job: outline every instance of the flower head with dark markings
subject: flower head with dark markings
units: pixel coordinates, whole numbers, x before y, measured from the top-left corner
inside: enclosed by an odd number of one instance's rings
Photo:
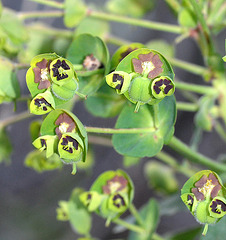
[[[49,61],[48,62],[45,58],[41,61],[36,63],[36,67],[32,69],[34,70],[33,71],[35,76],[34,81],[35,83],[39,83],[38,88],[39,89],[45,89],[49,88],[51,84],[50,73],[49,67],[51,60]]]
[[[197,188],[192,188],[192,192],[198,200],[203,200],[207,197],[215,198],[216,197],[218,193],[221,188],[221,186],[218,180],[214,174],[212,173],[210,173],[208,178],[206,175],[203,175],[201,179],[195,183],[195,187]]]
[[[134,58],[133,57],[132,62],[134,69],[135,72],[148,77],[149,79],[153,79],[163,72],[163,68],[162,67],[163,63],[160,59],[158,55],[159,54],[153,54],[155,53],[151,52],[147,54],[139,54],[138,57],[140,59]]]
[[[59,126],[55,129],[55,131],[59,139],[63,136],[61,135],[68,132],[75,132],[75,129],[76,125],[74,121],[68,114],[64,113],[63,113],[60,115],[59,116],[55,122],[55,125]]]
[[[107,184],[102,187],[104,195],[105,194],[111,194],[116,192],[125,191],[127,190],[127,186],[128,182],[127,179],[122,176],[120,176],[116,175],[115,177],[107,181]]]
[[[101,63],[93,54],[89,54],[91,55],[86,56],[83,62],[83,66],[85,70],[91,71],[96,70],[101,67],[102,64]]]

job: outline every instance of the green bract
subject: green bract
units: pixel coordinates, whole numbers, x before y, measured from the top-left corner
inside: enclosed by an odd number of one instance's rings
[[[181,198],[189,210],[199,223],[205,224],[205,228],[203,234],[204,235],[207,233],[208,224],[214,224],[220,220],[226,213],[226,190],[222,183],[220,178],[215,172],[208,170],[204,170],[197,173],[188,180],[184,185],[181,191]]]
[[[117,50],[113,55],[111,59],[111,69],[114,70],[120,62],[123,59],[130,53],[137,49],[145,47],[144,46],[144,45],[140,43],[132,43],[128,45],[124,45],[118,48]]]
[[[75,94],[78,88],[78,79],[72,64],[67,60],[61,57],[54,53],[47,54],[40,54],[33,58],[31,62],[31,66],[28,70],[26,76],[27,85],[30,92],[33,98],[31,105],[31,112],[35,114],[43,114],[48,112],[60,105],[71,99]],[[41,104],[37,104],[38,99],[43,98],[46,100]]]
[[[145,48],[141,48],[133,51],[126,56],[126,57],[122,59],[116,68],[116,71],[106,76],[107,84],[114,88],[116,88],[118,93],[123,93],[129,101],[137,105],[135,111],[139,110],[139,106],[147,103],[151,105],[155,104],[161,101],[165,96],[171,96],[174,92],[175,86],[173,82],[174,76],[173,70],[168,62],[159,52]],[[129,73],[130,79],[129,81],[127,76]],[[119,71],[121,74],[116,75]],[[120,92],[121,88],[124,90]],[[120,84],[115,84],[120,82]]]
[[[134,192],[134,188],[133,184],[131,180],[127,174],[121,170],[115,171],[108,171],[100,175],[93,184],[88,192],[84,193],[80,195],[80,199],[84,205],[88,208],[89,211],[94,211],[98,214],[107,219],[107,224],[110,224],[111,219],[118,218],[121,214],[127,210],[129,206],[133,199]]]
[[[58,109],[60,110],[55,110],[50,113],[44,120],[42,124],[40,132],[41,132],[41,136],[34,141],[33,144],[36,148],[40,149],[41,151],[46,150],[46,158],[50,157],[53,153],[57,153],[60,157],[63,162],[66,163],[73,164],[73,168],[75,172],[75,163],[81,160],[85,162],[88,146],[88,142],[86,130],[78,118],[72,113],[68,111]]]
[[[89,95],[97,91],[101,87],[104,82],[104,75],[109,72],[109,53],[107,48],[105,44],[99,37],[93,36],[90,34],[82,34],[77,36],[71,44],[69,48],[67,53],[67,57],[74,65],[78,75],[79,75],[80,85],[80,92],[86,95]]]

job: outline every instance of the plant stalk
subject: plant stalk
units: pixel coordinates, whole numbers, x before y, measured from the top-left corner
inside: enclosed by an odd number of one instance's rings
[[[91,133],[95,133],[112,134],[134,134],[143,133],[152,132],[156,131],[156,128],[152,127],[146,128],[134,128],[122,129],[106,128],[90,127],[85,127],[87,132]]]
[[[170,141],[168,145],[171,148],[192,162],[199,164],[201,164],[215,171],[220,172],[226,172],[226,164],[218,162],[215,161],[191,149],[191,148],[181,141],[174,136],[173,136]]]
[[[176,102],[176,104],[177,110],[182,111],[196,112],[197,111],[199,106],[197,104],[184,102]]]
[[[207,94],[212,95],[217,94],[217,90],[214,88],[209,86],[205,86],[201,85],[188,83],[177,81],[175,81],[176,88],[179,89],[180,89],[193,92],[200,94]]]
[[[35,2],[48,6],[60,9],[63,9],[64,8],[64,4],[54,1],[46,0],[31,0],[29,1]]]
[[[169,32],[177,34],[181,34],[183,33],[183,29],[180,26],[163,23],[155,22],[147,20],[138,19],[127,17],[117,15],[106,13],[96,11],[92,10],[88,10],[88,15],[94,18],[100,19],[102,20],[109,21],[118,22],[131,25],[138,26],[150,29],[161,31]]]
[[[142,228],[136,225],[132,224],[129,223],[123,220],[118,218],[119,219],[112,220],[113,222],[126,228],[132,231],[139,233],[141,233],[141,234],[145,232],[146,231]]]

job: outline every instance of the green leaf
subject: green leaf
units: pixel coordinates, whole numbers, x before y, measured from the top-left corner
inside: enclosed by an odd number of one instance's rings
[[[168,136],[168,133],[172,131],[175,122],[176,114],[175,98],[173,96],[164,98],[158,105],[157,117],[159,121],[159,125],[157,130],[153,130],[153,132],[149,132],[140,134],[114,134],[112,140],[115,150],[121,154],[136,157],[144,157],[146,156],[151,157],[158,153],[162,148],[165,140]],[[131,105],[126,105],[120,114],[115,126],[115,128],[124,128],[128,129],[133,128],[154,128],[153,106],[145,105],[140,108],[139,113],[134,113],[134,107]]]
[[[182,9],[179,13],[178,17],[178,21],[181,26],[192,28],[195,28],[197,24],[197,18],[194,14],[190,9],[182,8]]]
[[[10,161],[10,156],[12,152],[12,146],[10,142],[9,138],[5,130],[1,128],[0,129],[0,163],[4,161],[4,162],[9,163]]]
[[[90,17],[86,17],[80,22],[76,29],[75,34],[76,37],[82,34],[87,33],[91,34],[91,35],[100,37],[101,38],[105,38],[107,33],[109,33],[110,29],[109,24],[108,22]]]
[[[124,1],[118,0],[108,0],[106,6],[109,11],[115,14],[119,15],[123,15],[135,17],[142,17],[145,13],[149,11],[153,8],[155,1],[139,0],[140,1],[134,0],[122,0]]]
[[[99,37],[95,37],[89,34],[82,34],[75,38],[75,39],[71,44],[68,50],[67,55],[67,59],[73,63],[74,64],[82,66],[84,61],[86,57],[92,55],[101,63],[103,68],[104,68],[103,73],[98,73],[91,76],[83,77],[79,77],[79,92],[80,92],[86,95],[90,95],[91,93],[95,92],[101,87],[104,82],[104,74],[108,73],[109,69],[109,53],[107,48],[105,44]],[[84,69],[80,72],[91,72],[88,70]],[[79,76],[79,72],[78,70],[78,74]]]
[[[170,240],[180,240],[184,239],[188,240],[192,240],[197,239],[194,237],[198,237],[196,236],[201,235],[201,228],[199,227],[195,227],[197,228],[191,228],[193,229],[186,230],[182,232],[177,233],[173,236],[170,237]],[[215,239],[214,237],[213,239]]]
[[[17,78],[16,74],[13,68],[13,64],[9,61],[6,59],[2,57],[0,57],[0,73],[1,71],[0,78],[0,103],[4,102],[5,101],[11,101],[14,99],[18,98],[20,95],[20,87]]]
[[[45,151],[41,152],[39,150],[35,150],[31,152],[26,156],[24,164],[28,167],[31,168],[39,173],[52,170],[61,169],[63,164],[58,155],[57,154],[53,154],[51,157],[47,158],[46,159],[46,155]]]
[[[111,88],[110,89],[107,85],[103,85],[95,94],[87,98],[85,102],[85,106],[90,113],[95,116],[104,118],[113,117],[117,115],[121,110],[124,105],[126,99],[116,93],[115,95],[115,91]]]
[[[85,4],[83,0],[65,0],[64,3],[64,10],[65,8],[64,17],[64,24],[68,27],[73,27],[77,25],[86,15],[86,11],[87,9]]]
[[[139,234],[131,231],[129,235],[129,236],[128,240],[150,240],[152,239],[152,235],[155,231],[158,225],[159,219],[159,207],[157,201],[153,199],[150,199],[148,203],[140,210],[140,215],[143,220],[145,230],[146,230],[144,234]]]
[[[168,166],[161,163],[160,162],[151,160],[145,164],[144,171],[145,171],[145,175],[150,187],[155,189],[155,190],[165,194],[171,194],[177,191],[178,189],[178,184],[172,168],[168,167]]]
[[[207,131],[211,131],[214,123],[214,118],[211,113],[211,109],[213,108],[215,101],[215,97],[209,96],[203,96],[200,100],[199,104],[200,108],[199,109],[195,116],[194,120],[196,125],[201,128]]]
[[[91,228],[91,217],[90,213],[89,213],[81,202],[79,198],[80,194],[82,194],[84,190],[77,188],[73,190],[72,194],[68,203],[68,207],[69,219],[70,222],[72,227],[75,231],[76,232],[80,234],[84,234],[84,235],[88,234]]]
[[[226,217],[223,217],[220,221],[212,226],[210,224],[209,226],[207,234],[205,236],[201,236],[200,240],[221,240],[225,238],[225,231],[226,221]]]
[[[22,22],[19,18],[17,14],[13,11],[8,9],[4,9],[0,20],[0,25],[4,30],[12,42],[12,43],[17,44],[19,44],[25,42],[28,38],[28,36],[27,31]]]

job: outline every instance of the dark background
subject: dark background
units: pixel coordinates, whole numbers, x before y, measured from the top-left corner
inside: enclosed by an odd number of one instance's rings
[[[122,168],[122,158],[111,147],[94,146],[95,154],[95,165],[92,172],[88,173],[80,171],[74,176],[70,175],[71,170],[71,166],[66,166],[60,171],[55,171],[39,174],[32,170],[25,167],[23,163],[27,153],[33,149],[30,138],[28,126],[31,119],[10,126],[7,129],[14,148],[12,156],[12,161],[10,165],[0,164],[0,240],[45,240],[49,239],[60,240],[70,240],[77,239],[78,236],[73,232],[68,223],[60,222],[56,220],[56,210],[59,200],[68,200],[72,189],[79,186],[88,189],[99,174],[107,170],[111,170]],[[131,41],[144,43],[151,40],[161,38],[172,44],[175,38],[174,34],[140,28],[121,24],[111,23],[112,32],[117,36]],[[147,183],[144,178],[143,167],[147,159],[143,159],[140,164],[126,170],[131,177],[135,185],[135,198],[134,203],[138,208],[147,201],[150,197],[154,196],[158,198],[153,191],[148,188]],[[164,233],[170,230],[182,230],[190,226],[198,225],[187,210],[175,216],[163,217],[158,228],[158,233]],[[193,120],[194,114],[185,112],[179,112],[175,128],[175,135],[186,143],[190,142],[192,132],[194,128]],[[189,39],[177,45],[176,50],[176,57],[190,62],[202,65],[203,64],[200,52],[193,40]],[[212,133],[204,133],[202,142],[198,150],[211,158],[216,158],[219,152],[226,153],[223,149],[223,143],[214,132]],[[78,103],[74,112],[83,123],[88,126],[110,127],[114,126],[115,119],[102,119],[92,117],[84,108],[83,103]],[[155,10],[144,17],[159,22],[178,24],[171,12],[163,1],[157,1]],[[120,236],[126,238],[126,234],[118,235],[111,234],[113,224],[108,228],[104,227],[105,221],[98,216],[94,216],[92,232],[94,236],[104,240],[116,238]],[[18,11],[41,10],[50,9],[28,1],[16,0],[2,0],[3,6],[12,8]],[[176,76],[184,81],[201,83],[201,79],[194,75],[175,68]],[[0,107],[0,119],[4,119],[12,115],[13,108],[13,104],[2,104]],[[26,71],[19,71],[19,80],[23,95],[29,93],[25,83],[25,75]],[[61,19],[43,19],[43,21],[56,27],[63,27]],[[19,103],[16,114],[27,109],[26,103]],[[223,51],[224,41],[222,35],[217,39]],[[187,179],[178,174],[178,178],[180,182],[181,187]],[[175,97],[179,100],[183,98],[178,90]],[[104,1],[93,1],[93,3],[101,5]],[[110,46],[111,54],[117,48]],[[178,155],[174,154],[178,161],[182,158]]]

